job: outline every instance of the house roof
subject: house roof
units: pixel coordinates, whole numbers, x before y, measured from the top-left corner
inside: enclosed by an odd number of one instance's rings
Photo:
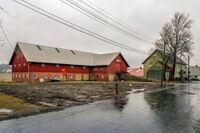
[[[146,61],[150,60],[148,59],[150,58],[157,52],[159,52],[164,55],[164,53],[160,50],[157,49],[153,51],[150,55],[150,57],[149,55],[147,59],[144,59],[146,60],[142,62],[144,63],[142,63],[143,65]],[[176,63],[186,65],[188,63],[186,63],[182,60],[179,58],[178,57]],[[171,59],[172,60],[173,60],[172,56]],[[166,53],[165,56],[167,56]]]
[[[92,53],[79,51],[77,50],[73,50],[58,48],[40,45],[24,43],[22,42],[18,42],[16,47],[18,46],[24,55],[26,59],[28,62],[43,63],[63,64],[77,65],[90,66],[104,66],[110,65],[115,58],[119,55],[121,55],[121,53],[117,52],[113,53],[101,54]],[[10,65],[12,60],[11,58]]]
[[[128,68],[127,71],[130,75],[141,77],[144,76],[144,69],[142,68]]]

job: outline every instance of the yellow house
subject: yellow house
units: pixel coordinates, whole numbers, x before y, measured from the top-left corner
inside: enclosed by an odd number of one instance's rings
[[[163,65],[163,58],[167,56],[161,51],[157,49],[143,62],[144,70],[144,77],[147,78],[155,80],[160,80],[162,75]],[[181,60],[182,59],[177,58],[177,62],[175,70],[175,79],[180,78],[180,71],[182,70],[186,72],[187,68],[187,64]],[[167,66],[166,75],[166,79],[171,80],[172,78],[172,73],[173,67],[172,63],[173,59],[169,59]]]

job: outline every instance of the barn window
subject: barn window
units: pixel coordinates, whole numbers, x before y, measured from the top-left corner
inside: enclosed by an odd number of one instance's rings
[[[39,50],[42,50],[40,46],[38,44],[37,47]]]
[[[36,74],[33,73],[32,76],[34,78],[38,77],[36,75]]]
[[[59,74],[54,74],[54,78],[59,78]]]
[[[41,64],[42,67],[45,67],[45,64]]]
[[[55,66],[58,68],[61,66],[58,64]]]
[[[48,74],[44,74],[44,78],[48,78]]]
[[[101,71],[105,70],[103,69],[105,68],[100,68]]]
[[[117,58],[116,63],[120,63],[121,61],[122,60],[118,59]]]
[[[69,78],[72,79],[73,77],[72,73],[71,75],[70,73]]]
[[[59,49],[57,48],[54,49],[59,53],[60,53]]]

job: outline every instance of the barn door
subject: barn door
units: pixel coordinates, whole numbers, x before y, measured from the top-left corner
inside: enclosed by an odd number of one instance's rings
[[[148,78],[155,80],[160,80],[161,78],[161,71],[159,70],[152,70],[148,71]]]

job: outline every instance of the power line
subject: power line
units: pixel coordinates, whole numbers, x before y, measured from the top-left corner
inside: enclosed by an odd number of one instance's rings
[[[116,23],[122,27],[123,27],[128,30],[140,36],[143,35],[141,36],[145,36],[149,38],[150,39],[149,37],[142,32],[140,31],[136,31],[138,30],[129,25],[125,23],[119,19],[115,17],[111,14],[100,7],[93,3],[89,0],[83,1],[84,0],[79,0],[79,1],[89,7],[95,11],[99,13],[105,17]]]
[[[74,6],[69,3],[66,2],[62,0],[59,0],[62,2],[72,8],[85,15],[92,19],[93,19],[98,22],[104,24],[102,25],[108,26],[112,29],[125,35],[127,35],[125,33],[118,30],[112,27],[106,23],[101,21],[98,19],[92,16],[91,16],[78,8]]]
[[[3,27],[1,23],[0,22],[0,27],[3,33],[4,37],[5,37],[7,42],[12,49],[14,49],[9,40],[7,36]]]
[[[133,33],[128,32],[117,25],[114,24],[110,22],[102,17],[98,15],[93,12],[92,12],[86,8],[77,3],[77,2],[69,0],[64,0],[67,2],[68,2],[77,7],[83,11],[87,13],[101,21],[116,29],[118,32],[119,30],[121,34],[122,31],[125,35],[127,35],[132,38],[135,39],[142,41],[147,42],[149,43],[150,42],[142,38],[132,34]],[[61,0],[59,1],[63,2],[63,0]],[[66,4],[65,2],[64,4]]]
[[[4,8],[0,6],[0,10],[1,10],[9,16],[11,17],[11,16]]]
[[[22,1],[27,4],[24,4],[20,2],[15,0],[10,0],[25,7],[30,9],[31,10],[40,14],[43,16],[47,17],[48,18],[64,25],[74,29],[78,31],[83,33],[100,40],[113,45],[127,50],[134,51],[140,53],[146,54],[147,53],[141,50],[136,49],[123,44],[112,40],[103,36],[100,35],[88,30],[80,26],[70,22],[60,17],[53,14],[38,7],[30,3],[23,0],[19,0]],[[37,8],[39,10],[36,10]],[[35,7],[36,9],[34,9]]]
[[[129,30],[139,35],[142,35],[137,32],[133,30],[132,31],[132,27],[130,28],[131,27],[126,24],[122,24],[121,21],[122,20],[117,19],[112,15],[101,8],[93,3],[91,1],[87,0],[89,3],[89,4],[86,2],[82,0],[79,0],[79,1],[92,9],[97,12],[109,19],[113,21],[123,27],[124,27]]]

